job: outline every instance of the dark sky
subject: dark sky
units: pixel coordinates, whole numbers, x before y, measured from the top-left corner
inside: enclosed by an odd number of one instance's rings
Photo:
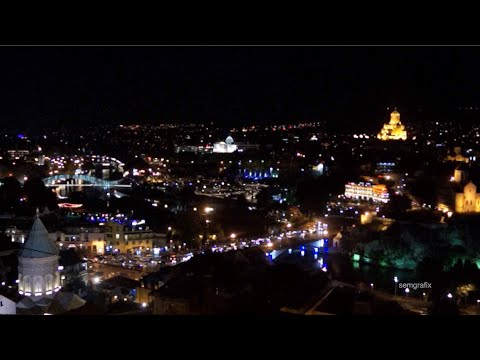
[[[404,119],[415,121],[418,109],[444,111],[448,107],[455,108],[461,105],[480,104],[480,47],[229,47],[0,47],[0,125],[22,128],[39,128],[62,124],[69,127],[78,127],[101,122],[215,122],[221,125],[232,125],[263,122],[269,123],[324,120],[341,125],[368,123],[376,124],[388,115],[387,107],[398,106]]]

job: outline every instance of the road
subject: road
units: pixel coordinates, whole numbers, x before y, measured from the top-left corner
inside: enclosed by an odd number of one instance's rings
[[[150,272],[139,270],[134,270],[112,265],[104,264],[97,262],[89,262],[88,265],[89,269],[88,276],[88,281],[90,281],[94,278],[98,276],[102,280],[108,279],[117,276],[122,276],[127,277],[133,280],[141,280],[139,279]],[[102,275],[94,273],[102,272]]]

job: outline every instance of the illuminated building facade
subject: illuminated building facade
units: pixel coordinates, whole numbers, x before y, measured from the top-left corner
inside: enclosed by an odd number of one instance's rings
[[[139,226],[137,229],[135,224],[133,228],[129,228],[124,225],[113,222],[108,222],[105,226],[106,252],[115,253],[131,253],[139,255],[146,252],[153,252],[153,246],[165,246],[166,242],[166,236],[163,234],[157,234],[155,233],[147,227]],[[140,222],[138,225],[142,225]]]
[[[213,148],[213,152],[216,153],[231,153],[235,152],[238,148],[234,143],[233,137],[229,136],[228,136],[224,142],[220,142],[214,143]]]
[[[454,147],[454,153],[451,155],[447,155],[446,160],[447,161],[451,161],[460,162],[469,163],[469,158],[462,155],[461,152],[461,147]]]
[[[477,191],[477,188],[474,183],[470,181],[469,183],[465,185],[463,193],[456,193],[455,200],[455,211],[458,213],[470,213],[474,212],[476,213],[480,212],[480,195]]]
[[[395,110],[391,113],[391,117],[389,123],[385,124],[377,136],[380,140],[407,140],[407,134],[404,125],[400,121],[400,113]]]
[[[393,162],[377,162],[376,164],[375,173],[378,174],[390,173],[394,172],[396,168],[396,164]]]
[[[386,185],[382,184],[373,185],[370,183],[365,183],[361,182],[357,184],[355,183],[347,183],[345,186],[345,196],[349,198],[361,200],[370,200],[387,203],[389,199],[388,191]]]
[[[54,242],[48,238],[48,232],[39,217],[37,209],[37,215],[25,243],[20,250],[18,256],[18,281],[18,290],[20,294],[27,296],[31,296],[33,300],[39,299],[43,296],[49,296],[60,289],[59,258],[59,250]]]

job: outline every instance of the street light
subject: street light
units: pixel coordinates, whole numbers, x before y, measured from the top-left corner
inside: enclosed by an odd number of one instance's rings
[[[204,209],[206,214],[208,214],[214,210],[212,207],[205,207],[205,209]]]
[[[407,297],[410,291],[409,288],[406,288],[405,291]]]
[[[236,234],[232,233],[230,236],[230,237],[233,241],[236,237]]]
[[[373,293],[374,288],[374,284],[372,282],[370,285],[372,293]]]
[[[393,280],[394,280],[395,284],[394,296],[396,297],[397,292],[397,288],[398,278],[396,275]]]

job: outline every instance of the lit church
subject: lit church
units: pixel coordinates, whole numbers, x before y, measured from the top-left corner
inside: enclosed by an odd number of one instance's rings
[[[455,211],[458,213],[476,213],[480,212],[480,195],[477,191],[477,188],[474,183],[470,181],[469,183],[465,185],[463,193],[456,193],[455,202]]]
[[[23,245],[18,254],[18,259],[19,263],[18,268],[18,291],[21,295],[30,296],[34,302],[44,296],[53,297],[53,293],[59,291],[60,287],[60,276],[58,268],[59,250],[54,242],[48,238],[48,232],[41,220],[37,208],[37,214],[27,240]]]
[[[407,140],[407,134],[404,125],[400,121],[400,113],[395,110],[391,114],[389,123],[385,124],[377,136],[379,140]]]

